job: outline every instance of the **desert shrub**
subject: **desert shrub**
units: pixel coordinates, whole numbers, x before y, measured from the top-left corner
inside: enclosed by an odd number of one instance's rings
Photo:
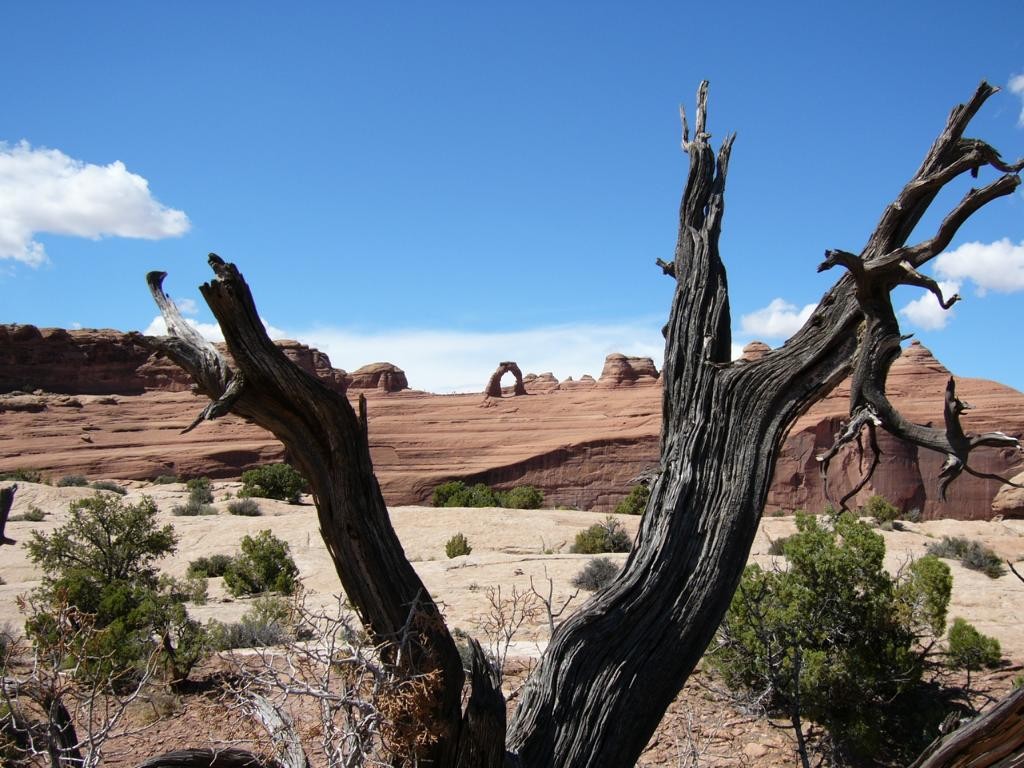
[[[40,470],[25,468],[20,468],[0,474],[0,481],[8,481],[25,482],[41,484],[45,482],[43,475]]]
[[[462,481],[451,481],[436,487],[432,499],[433,505],[437,507],[498,507],[502,506],[500,495],[485,484],[479,483],[467,487]]]
[[[173,507],[171,511],[174,516],[197,516],[214,515],[218,514],[217,509],[210,504],[206,503],[201,503],[190,499],[183,505],[177,505]]]
[[[612,581],[620,571],[619,565],[606,558],[593,558],[587,562],[583,569],[574,576],[571,582],[575,587],[589,591],[596,591],[601,589]]]
[[[643,513],[650,496],[650,490],[648,486],[644,484],[639,484],[634,486],[623,500],[618,504],[614,510],[616,514],[622,514],[639,515]]]
[[[56,615],[62,603],[92,617],[96,631],[89,633],[89,648],[81,649],[82,659],[76,673],[93,680],[129,680],[137,666],[153,651],[153,637],[161,638],[162,659],[173,679],[180,679],[198,659],[202,640],[199,625],[188,617],[178,598],[159,577],[155,562],[176,550],[177,538],[171,526],[157,527],[157,507],[149,497],[129,505],[119,497],[99,494],[71,503],[67,522],[47,535],[35,530],[26,545],[31,560],[44,571],[42,585],[33,594],[34,609],[26,622],[26,633],[42,652],[64,641],[58,630],[60,623]]]
[[[793,537],[793,535],[789,536],[781,537],[778,539],[770,540],[768,551],[768,554],[775,556],[785,556],[785,549],[787,544]]]
[[[180,478],[176,475],[165,474],[157,476],[152,480],[152,484],[172,484],[181,482]]]
[[[1000,557],[990,548],[976,540],[970,540],[964,537],[951,537],[945,536],[941,541],[929,543],[927,547],[927,553],[942,558],[958,560],[966,568],[982,572],[992,578],[997,578],[1005,574],[1006,570]]]
[[[617,552],[628,552],[631,547],[631,541],[629,535],[615,518],[608,516],[604,523],[597,523],[584,530],[577,533],[573,544],[569,550],[574,553],[585,554],[597,554]]]
[[[873,495],[860,510],[860,515],[870,517],[878,524],[891,523],[900,517],[900,510],[880,495]]]
[[[290,605],[279,597],[264,596],[256,599],[249,610],[242,616],[240,622],[224,623],[213,621],[207,627],[211,646],[217,650],[263,647],[281,644],[292,638],[288,629]]]
[[[856,758],[883,756],[900,761],[917,754],[931,738],[945,714],[938,706],[923,706],[920,685],[928,644],[925,639],[942,634],[951,581],[948,566],[935,558],[922,558],[894,578],[883,569],[884,539],[851,514],[840,514],[831,525],[821,525],[813,516],[797,514],[798,531],[785,545],[788,569],[765,570],[754,563],[746,568],[719,632],[717,648],[708,655],[708,664],[720,672],[729,686],[762,696],[771,713],[790,719],[795,729],[809,719],[825,728],[840,754]]]
[[[229,513],[233,515],[244,516],[259,516],[262,514],[258,503],[250,498],[245,498],[229,503],[227,508]]]
[[[973,625],[958,616],[950,628],[948,638],[948,659],[950,666],[973,671],[978,670],[983,666],[991,668],[999,664],[1001,657],[1001,648],[998,640],[980,633]]]
[[[432,505],[436,507],[457,506],[448,504],[449,500],[465,491],[466,485],[461,481],[448,481],[436,487],[433,492],[432,497]]]
[[[197,605],[205,605],[208,597],[208,587],[206,577],[192,573],[186,573],[185,579],[179,579],[166,575],[160,576],[160,587],[162,592],[176,602],[191,602]]]
[[[911,507],[903,516],[906,521],[913,523],[919,523],[922,519],[922,512],[920,508],[916,507]]]
[[[55,485],[58,487],[83,487],[88,485],[88,480],[82,475],[66,475],[58,479]]]
[[[508,491],[495,494],[501,507],[512,509],[538,509],[542,506],[544,497],[542,492],[532,485],[523,485],[515,487]]]
[[[108,480],[101,480],[99,481],[95,481],[88,486],[94,490],[103,491],[109,491],[121,495],[127,495],[127,490],[118,484]]]
[[[241,554],[234,558],[224,573],[225,585],[231,594],[236,596],[274,591],[292,595],[296,587],[298,570],[289,552],[288,544],[275,536],[268,530],[262,530],[256,537],[244,536],[241,543]]]
[[[306,488],[306,481],[290,464],[280,463],[265,465],[242,473],[242,486],[238,495],[245,497],[257,497],[274,499],[286,501],[293,504],[298,503],[300,495]]]
[[[211,504],[214,500],[214,495],[212,491],[211,480],[207,477],[199,477],[190,479],[186,483],[186,487],[189,492],[189,501],[199,504]]]
[[[200,557],[190,562],[187,571],[188,576],[199,576],[204,578],[213,577],[222,577],[232,562],[232,558],[228,555],[222,554],[215,554],[208,557]]]
[[[460,532],[452,536],[445,544],[445,552],[448,558],[452,558],[464,555],[469,555],[472,550],[467,538]]]
[[[30,505],[26,511],[20,515],[11,516],[8,520],[13,521],[41,522],[45,518],[46,514],[42,509],[34,505]]]

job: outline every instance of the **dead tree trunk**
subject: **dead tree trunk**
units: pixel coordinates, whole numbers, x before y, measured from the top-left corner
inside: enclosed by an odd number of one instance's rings
[[[755,534],[781,443],[792,422],[852,371],[854,376],[851,422],[838,445],[880,425],[913,442],[946,453],[948,481],[968,468],[969,451],[981,446],[1017,444],[1001,433],[973,437],[963,434],[954,390],[948,396],[945,430],[910,424],[885,400],[885,378],[901,340],[888,292],[899,283],[921,286],[941,296],[938,286],[916,270],[946,247],[961,224],[982,205],[1017,188],[1022,163],[1008,166],[988,144],[962,137],[969,120],[996,89],[983,83],[968,104],[956,107],[919,170],[884,214],[860,255],[830,250],[820,269],[842,264],[848,271],[823,298],[806,325],[782,347],[753,362],[730,362],[730,319],[725,269],[717,253],[732,136],[714,153],[706,131],[706,83],[699,89],[693,140],[684,121],[683,146],[690,158],[674,261],[657,263],[677,282],[666,335],[660,467],[633,551],[619,577],[559,627],[525,692],[507,732],[508,762],[530,768],[632,767],[665,712],[709,644],[740,577]],[[284,442],[314,490],[322,531],[346,592],[376,638],[395,642],[395,660],[412,674],[430,673],[432,699],[410,715],[425,736],[416,753],[436,766],[454,766],[459,756],[473,755],[481,767],[500,763],[500,695],[476,671],[469,713],[458,712],[463,672],[440,615],[403,555],[372,472],[366,438],[365,405],[357,418],[346,401],[291,365],[266,337],[247,287],[236,268],[210,256],[216,279],[201,288],[223,331],[238,370],[233,371],[183,322],[160,289],[161,273],[150,281],[174,337],[153,342],[187,369],[214,402],[199,418],[211,418],[231,410],[270,429]],[[998,179],[968,194],[948,215],[933,238],[911,247],[905,241],[940,190],[957,176],[986,166],[1002,172]]]

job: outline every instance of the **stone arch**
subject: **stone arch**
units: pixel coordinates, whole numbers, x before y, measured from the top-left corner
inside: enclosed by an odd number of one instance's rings
[[[521,370],[515,362],[511,361],[504,361],[499,363],[497,368],[488,381],[484,394],[491,397],[502,397],[501,379],[507,373],[512,373],[515,378],[514,395],[525,395],[527,394],[523,381]]]

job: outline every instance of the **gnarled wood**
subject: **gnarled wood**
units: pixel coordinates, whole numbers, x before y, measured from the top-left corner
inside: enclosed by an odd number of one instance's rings
[[[426,737],[416,750],[418,760],[438,766],[452,765],[458,752],[462,718],[460,699],[464,676],[460,657],[436,604],[406,558],[392,526],[373,470],[367,440],[365,402],[358,417],[345,397],[333,391],[288,360],[270,340],[257,313],[249,288],[235,266],[211,254],[208,260],[217,278],[199,288],[223,331],[234,369],[187,325],[161,288],[165,273],[151,273],[146,279],[173,336],[147,339],[146,343],[170,357],[193,376],[199,389],[213,400],[195,422],[214,418],[230,410],[273,432],[285,445],[293,462],[310,483],[322,533],[344,590],[373,642],[390,647],[388,660],[402,673],[431,680],[434,687],[427,698],[407,702],[419,708],[406,714],[415,719]]]
[[[5,488],[0,489],[0,545],[6,544],[13,545],[16,541],[6,536],[5,529],[9,516],[17,486],[18,485],[14,484]]]
[[[901,283],[929,290],[948,306],[937,285],[917,270],[947,245],[961,224],[979,207],[1016,189],[1021,164],[1006,164],[990,146],[962,135],[969,121],[994,89],[984,83],[968,104],[957,107],[917,173],[888,208],[860,254],[830,250],[821,268],[841,265],[849,271],[824,295],[806,325],[783,346],[754,361],[731,362],[730,316],[726,274],[718,249],[732,136],[714,152],[707,129],[707,82],[698,91],[694,137],[683,114],[683,147],[690,159],[673,262],[657,262],[676,283],[666,334],[660,464],[635,545],[619,577],[559,627],[524,692],[507,734],[508,761],[526,768],[626,768],[632,766],[713,636],[739,580],[758,525],[780,445],[792,422],[852,371],[854,383],[847,440],[855,440],[864,424],[878,425],[956,460],[942,481],[953,481],[974,448],[1017,443],[997,433],[971,438],[959,428],[960,403],[951,384],[945,430],[909,424],[885,400],[885,379],[901,338],[888,293]],[[245,283],[234,267],[210,256],[216,279],[200,288],[220,324],[238,370],[226,372],[192,341],[152,343],[190,370],[197,368],[199,386],[216,402],[202,416],[209,419],[228,409],[261,424],[280,438],[312,485],[323,534],[346,592],[376,640],[409,643],[395,658],[411,674],[437,671],[436,706],[420,715],[423,729],[438,740],[418,756],[436,766],[500,764],[500,693],[475,661],[469,711],[461,719],[457,704],[463,678],[457,654],[436,608],[401,552],[370,466],[365,414],[358,419],[346,401],[288,363],[266,336]],[[941,189],[964,172],[975,174],[988,165],[1004,176],[969,194],[953,209],[930,240],[907,246],[911,232]],[[161,295],[159,275],[150,282]],[[177,311],[165,301],[164,314]]]
[[[1019,688],[1003,699],[1000,703],[951,733],[935,740],[909,768],[1008,768],[1024,765],[1024,688]]]

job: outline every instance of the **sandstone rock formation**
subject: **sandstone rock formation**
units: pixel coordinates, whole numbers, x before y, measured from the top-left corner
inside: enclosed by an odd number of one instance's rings
[[[758,341],[752,341],[743,348],[740,360],[755,361],[761,358],[772,349],[765,343]]]
[[[629,362],[629,369],[645,371],[631,385],[599,387],[590,376],[574,382],[535,377],[538,386],[553,386],[541,397],[491,398],[482,410],[479,395],[436,396],[414,391],[385,392],[388,382],[399,378],[393,367],[358,379],[367,394],[372,456],[386,500],[394,505],[427,501],[436,485],[451,478],[506,487],[527,483],[540,487],[550,504],[607,512],[628,493],[630,480],[657,463],[662,391],[656,383],[654,365]],[[87,362],[72,372],[68,355],[49,358],[32,345],[67,344],[61,335],[36,329],[16,332],[26,338],[18,352],[36,381],[60,383],[62,369],[83,394],[0,394],[0,472],[33,467],[54,478],[73,473],[95,478],[143,479],[167,474],[237,477],[243,469],[284,458],[281,446],[267,433],[232,416],[205,424],[186,435],[179,434],[206,402],[185,390],[166,361],[150,360],[132,350],[132,339],[110,332],[65,332],[72,340],[84,333],[90,344],[109,333],[113,349],[86,348],[100,361],[98,381],[89,380]],[[879,492],[904,509],[919,508],[925,517],[988,518],[998,493],[996,514],[1024,517],[1024,497],[991,481],[964,476],[951,486],[947,505],[934,499],[941,456],[913,450],[881,433],[882,463],[856,504]],[[848,410],[849,384],[844,383],[795,423],[777,459],[775,478],[766,502],[766,513],[822,509],[827,502],[815,458],[831,441]],[[947,371],[924,347],[913,343],[893,366],[889,389],[895,403],[911,418],[923,423],[940,419]],[[977,432],[998,429],[1017,436],[1024,434],[1024,393],[989,381],[958,378],[958,394],[977,407],[964,415],[965,428]],[[831,462],[829,482],[837,497],[861,477],[861,457],[850,449]],[[971,459],[979,470],[1010,476],[1024,472],[1022,457],[1009,451],[980,451]],[[291,352],[324,377],[330,361],[296,345]],[[138,360],[142,383],[126,382],[124,368]],[[13,359],[9,343],[0,345],[0,362]],[[613,370],[622,371],[624,356],[611,356]],[[115,351],[129,361],[114,365]],[[10,325],[0,339],[11,338]]]
[[[361,367],[348,376],[347,388],[357,390],[376,390],[387,393],[405,390],[409,387],[404,371],[391,363],[383,362],[377,362]]]
[[[537,393],[548,393],[559,389],[560,385],[557,379],[552,372],[545,372],[538,375],[530,373],[524,377],[524,385],[527,392],[532,394]]]
[[[603,389],[656,383],[658,378],[658,372],[651,358],[647,357],[628,357],[619,353],[612,353],[606,357],[601,375],[596,386]]]
[[[501,361],[496,369],[489,379],[484,391],[485,396],[498,398],[502,397],[503,393],[501,382],[502,377],[507,373],[511,373],[514,378],[514,385],[511,394],[518,396],[527,394],[524,384],[523,376],[519,367],[514,361]]]
[[[106,329],[67,330],[56,328],[38,328],[32,325],[0,324],[0,392],[43,390],[49,392],[72,394],[111,394],[134,395],[149,391],[181,392],[190,390],[191,380],[177,365],[152,353],[141,343],[139,334]],[[391,363],[372,363],[351,374],[332,367],[330,359],[325,353],[294,340],[278,340],[274,342],[289,359],[336,391],[344,393],[348,388],[394,392],[409,388],[404,372]],[[230,359],[224,344],[214,344],[223,354]]]

